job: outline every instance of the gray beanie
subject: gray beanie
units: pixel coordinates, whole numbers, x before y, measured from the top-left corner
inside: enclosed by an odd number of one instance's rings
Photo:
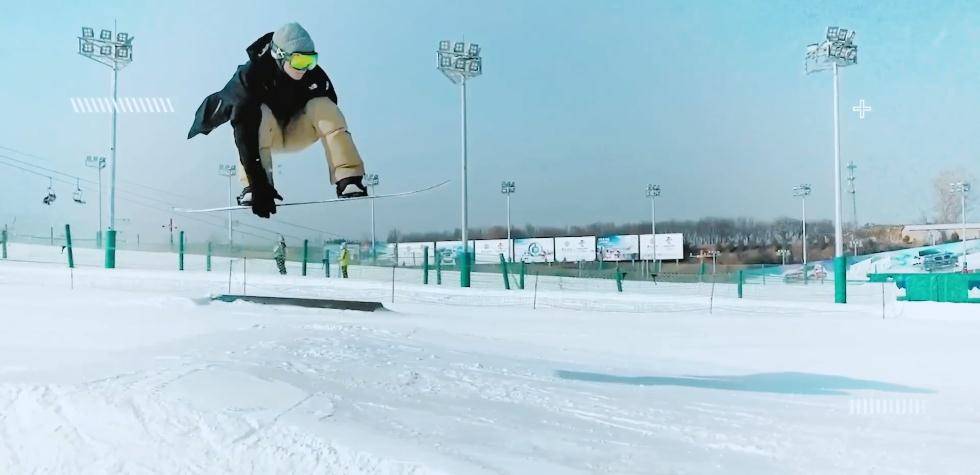
[[[315,48],[314,43],[308,32],[299,23],[288,23],[279,28],[273,35],[272,40],[273,43],[287,53],[304,52],[310,53],[315,52]]]

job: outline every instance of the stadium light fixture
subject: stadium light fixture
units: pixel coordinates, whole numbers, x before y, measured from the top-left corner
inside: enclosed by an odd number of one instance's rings
[[[834,276],[836,303],[846,303],[846,280],[847,264],[844,252],[842,213],[841,166],[840,151],[839,102],[839,68],[857,64],[857,46],[853,43],[856,33],[852,30],[830,26],[825,33],[826,41],[813,48],[810,44],[805,52],[804,64],[807,74],[830,69],[833,73],[834,164],[835,239]]]
[[[116,215],[115,210],[117,149],[118,89],[118,72],[132,62],[132,45],[133,37],[126,32],[117,32],[113,42],[113,30],[101,29],[98,40],[94,36],[94,30],[89,27],[82,27],[82,35],[78,37],[79,45],[79,54],[108,67],[113,71],[112,87],[113,91],[112,102],[112,128],[110,182],[109,213],[109,223],[106,235],[105,258],[105,268],[115,268],[116,244]]]
[[[466,89],[467,80],[472,79],[482,74],[482,59],[480,55],[481,47],[476,44],[470,44],[469,52],[465,42],[450,42],[450,40],[441,40],[436,51],[438,59],[438,68],[452,83],[460,86],[461,102],[461,223],[462,258],[460,268],[460,281],[461,287],[470,287],[471,268],[470,264],[468,232],[467,128]],[[451,43],[452,50],[448,50]]]

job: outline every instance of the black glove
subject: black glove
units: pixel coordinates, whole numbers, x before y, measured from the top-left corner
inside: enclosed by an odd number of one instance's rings
[[[275,199],[283,200],[282,196],[280,196],[273,186],[267,183],[263,183],[251,187],[252,196],[251,207],[253,213],[258,216],[263,218],[267,218],[276,213],[276,206]]]

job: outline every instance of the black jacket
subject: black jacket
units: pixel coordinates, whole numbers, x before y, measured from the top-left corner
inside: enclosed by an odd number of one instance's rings
[[[260,105],[268,106],[282,128],[314,97],[327,97],[337,104],[337,96],[326,73],[318,66],[306,73],[301,80],[294,80],[288,77],[271,55],[269,46],[272,36],[271,31],[258,39],[246,49],[250,61],[238,67],[236,72],[222,90],[208,96],[199,107],[188,135],[188,139],[200,134],[206,135],[222,124],[230,120],[234,130],[234,135],[241,162],[251,184],[268,183],[259,159],[258,134],[262,115]]]

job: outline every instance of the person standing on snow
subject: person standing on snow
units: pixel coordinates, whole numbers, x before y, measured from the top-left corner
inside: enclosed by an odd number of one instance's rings
[[[273,256],[280,274],[285,275],[287,274],[285,262],[286,262],[287,252],[286,244],[284,239],[281,235],[278,245],[274,248],[274,254]]]
[[[307,31],[297,23],[288,23],[275,32],[263,35],[246,49],[249,60],[241,66],[222,90],[208,96],[199,107],[188,135],[188,140],[201,133],[206,135],[225,122],[231,121],[241,164],[237,172],[244,188],[238,199],[239,205],[250,206],[256,216],[267,218],[276,212],[276,200],[283,200],[273,184],[272,151],[290,152],[302,150],[319,140],[325,149],[331,183],[336,185],[337,196],[343,198],[368,196],[362,181],[364,166],[338,105],[337,94],[327,74],[317,64],[318,57],[313,41]]]
[[[342,278],[348,278],[348,268],[350,261],[351,255],[346,242],[341,244],[341,248],[338,260],[341,270]]]

